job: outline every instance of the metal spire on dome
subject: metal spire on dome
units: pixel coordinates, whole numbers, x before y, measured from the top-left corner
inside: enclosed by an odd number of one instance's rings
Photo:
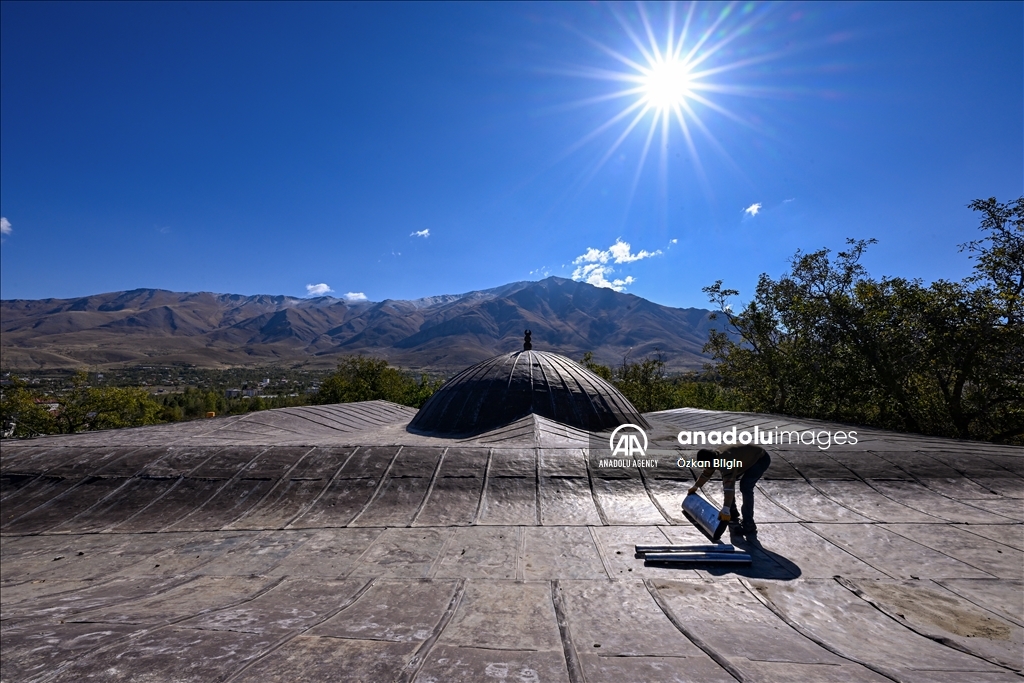
[[[531,338],[532,332],[528,329],[523,333],[525,334],[524,343],[524,351],[532,350],[532,345]]]

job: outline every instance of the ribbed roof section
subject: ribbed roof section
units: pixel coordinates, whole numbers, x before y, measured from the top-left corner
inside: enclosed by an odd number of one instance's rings
[[[409,425],[410,432],[452,437],[477,435],[505,425],[533,413],[567,425],[590,431],[601,431],[629,423],[647,428],[647,423],[630,402],[611,384],[569,359],[554,353],[529,350],[497,356],[466,369],[447,383],[426,402]]]

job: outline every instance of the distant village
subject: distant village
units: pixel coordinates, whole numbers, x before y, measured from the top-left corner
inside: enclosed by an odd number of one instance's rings
[[[275,367],[235,368],[221,370],[197,368],[190,366],[135,366],[88,372],[88,385],[98,387],[144,387],[154,396],[178,393],[190,388],[216,392],[229,399],[261,397],[267,399],[283,396],[294,397],[317,392],[323,379],[333,371],[321,369],[311,370]],[[44,393],[59,393],[69,387],[74,374],[73,370],[37,370],[15,371],[5,369],[0,375],[0,386],[10,386],[15,377]]]
[[[268,378],[264,378],[253,386],[244,385],[240,388],[229,388],[224,390],[224,395],[227,399],[250,398],[260,397],[268,399],[277,398],[282,395],[290,397],[297,397],[301,394],[294,392],[285,394],[273,393],[266,393],[270,388],[273,382]],[[316,394],[319,390],[319,382],[313,382],[305,388],[304,393],[309,394]],[[278,383],[287,385],[290,381],[282,378]]]

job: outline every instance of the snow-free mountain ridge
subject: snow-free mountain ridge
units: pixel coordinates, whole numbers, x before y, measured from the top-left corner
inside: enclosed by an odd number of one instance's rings
[[[553,351],[577,359],[590,350],[602,363],[620,363],[625,356],[637,359],[659,350],[670,369],[698,368],[706,359],[700,351],[714,323],[705,309],[663,307],[640,297],[561,278],[552,277],[539,281],[525,281],[458,295],[439,295],[414,300],[348,301],[332,297],[300,298],[285,296],[171,292],[154,289],[140,289],[68,299],[3,300],[0,305],[2,363],[5,370],[67,367],[186,363],[204,367],[306,362],[327,368],[349,353],[375,355],[407,368],[453,371],[497,354],[521,348],[523,329],[532,329],[535,349]]]

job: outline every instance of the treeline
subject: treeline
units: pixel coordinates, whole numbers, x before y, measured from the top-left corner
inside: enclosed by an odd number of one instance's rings
[[[184,391],[154,396],[142,387],[95,386],[87,373],[77,372],[57,391],[43,391],[14,376],[0,394],[0,419],[4,437],[24,438],[49,434],[66,434],[90,430],[132,427],[226,415],[234,415],[274,408],[372,400],[385,400],[419,408],[444,382],[424,375],[417,379],[379,359],[357,356],[343,359],[335,372],[324,379],[315,393],[227,398],[223,389],[188,387]]]
[[[289,395],[268,397],[260,396],[228,399],[223,392],[190,388],[181,393],[169,394],[162,399],[164,409],[159,416],[167,421],[204,417],[210,411],[219,414],[237,414],[267,409],[313,404],[329,404],[376,400],[384,400],[418,408],[442,385],[443,380],[421,375],[418,380],[412,374],[390,366],[386,360],[363,356],[351,356],[341,359],[335,372],[322,380],[317,391],[310,394]]]
[[[641,412],[650,412],[685,407],[730,411],[743,410],[745,405],[742,395],[735,389],[724,386],[711,368],[703,373],[692,372],[674,375],[666,375],[664,359],[657,355],[636,361],[623,360],[621,365],[613,368],[593,362],[593,353],[588,352],[582,357],[581,365],[611,383]]]
[[[159,415],[160,421],[171,422],[205,417],[210,413],[217,415],[234,415],[268,409],[307,405],[310,401],[308,396],[304,394],[293,395],[259,396],[240,398],[227,398],[223,390],[219,391],[208,389],[190,387],[179,393],[166,394],[159,398],[161,409]]]
[[[713,331],[704,352],[711,354],[724,388],[734,391],[745,410],[830,420],[933,435],[1011,443],[1024,443],[1024,257],[1024,196],[1010,203],[979,199],[968,206],[981,214],[982,238],[960,246],[974,262],[974,274],[960,281],[939,280],[927,286],[920,281],[896,277],[872,278],[859,261],[873,240],[848,240],[848,248],[832,257],[828,249],[794,255],[789,273],[776,280],[762,274],[751,300],[737,311],[728,302],[739,292],[724,288],[721,280],[704,290],[729,324],[734,335]]]
[[[848,240],[848,248],[833,256],[828,249],[794,255],[789,272],[776,280],[762,273],[752,299],[736,311],[729,301],[740,293],[718,282],[704,289],[730,327],[730,332],[712,331],[704,351],[712,357],[704,372],[667,376],[663,360],[656,356],[611,367],[597,364],[588,352],[580,363],[617,387],[642,413],[681,407],[783,414],[934,435],[1024,444],[1024,196],[1007,204],[992,199],[975,201],[969,206],[981,214],[982,238],[960,246],[974,262],[974,274],[958,282],[941,280],[926,286],[917,280],[871,277],[859,261],[874,240]],[[57,392],[43,392],[16,378],[1,391],[0,410],[4,436],[20,437],[144,425],[297,405],[384,400],[418,408],[444,383],[441,379],[408,374],[380,359],[358,356],[343,359],[334,373],[323,379],[315,393],[229,399],[214,387],[192,387],[156,398],[140,387],[91,386],[87,373],[79,372]],[[294,388],[303,382],[286,380]]]
[[[120,368],[106,368],[101,371],[88,372],[89,384],[95,387],[150,387],[150,391],[159,393],[178,391],[188,387],[211,390],[260,386],[269,391],[291,393],[303,391],[312,385],[317,385],[334,370],[311,368],[305,364],[225,368],[199,368],[185,364],[154,366],[131,366]],[[60,368],[26,370],[15,373],[3,372],[5,378],[10,374],[16,374],[35,388],[42,390],[60,391],[67,388],[78,371]],[[264,385],[264,380],[270,380],[269,386]]]
[[[70,387],[54,395],[43,394],[31,388],[28,384],[16,377],[3,390],[0,400],[0,419],[5,437],[28,437],[47,434],[66,434],[90,430],[140,426],[163,421],[161,414],[162,406],[144,389],[136,387],[93,387],[88,384],[88,374],[79,371],[70,379]]]
[[[313,397],[313,404],[327,404],[376,400],[384,400],[418,408],[443,384],[443,380],[423,375],[417,380],[413,376],[389,365],[385,360],[362,356],[351,356],[341,361],[336,372],[320,384],[319,390]]]

